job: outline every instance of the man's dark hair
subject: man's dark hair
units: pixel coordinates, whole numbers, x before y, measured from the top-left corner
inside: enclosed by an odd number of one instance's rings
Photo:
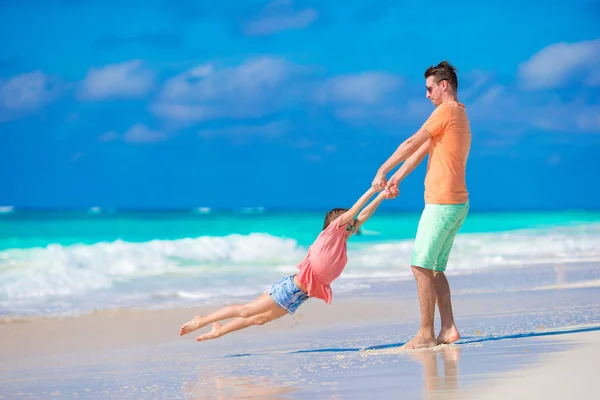
[[[426,70],[424,75],[426,80],[430,76],[434,76],[437,80],[439,82],[443,80],[447,80],[456,93],[458,86],[458,80],[456,72],[456,68],[450,64],[446,61],[442,61],[442,62],[435,66],[431,66]]]

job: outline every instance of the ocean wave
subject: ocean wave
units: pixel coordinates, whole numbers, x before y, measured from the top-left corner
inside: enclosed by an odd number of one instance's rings
[[[42,313],[122,306],[165,305],[188,305],[206,301],[222,301],[255,295],[264,290],[279,277],[294,272],[297,264],[304,256],[307,249],[295,241],[266,234],[255,233],[248,235],[211,236],[174,240],[156,240],[140,243],[119,241],[70,246],[52,245],[42,248],[0,250],[0,309],[8,310],[0,313],[18,314],[24,312]],[[447,270],[452,274],[471,274],[495,267],[512,268],[531,265],[599,261],[600,257],[600,223],[585,226],[479,234],[461,234],[456,239]],[[381,242],[354,242],[349,245],[348,266],[333,288],[341,292],[365,289],[374,283],[412,279],[410,264],[413,239]]]
[[[265,207],[245,207],[241,209],[240,212],[244,214],[254,214],[263,213],[266,211]]]
[[[0,214],[9,214],[14,212],[15,210],[16,209],[12,206],[0,206]]]
[[[381,232],[376,231],[372,230],[366,230],[368,229],[361,228],[360,230],[360,234],[370,236],[376,236],[381,235]]]
[[[499,267],[516,267],[543,264],[585,262],[595,262],[600,256],[600,223],[573,227],[563,227],[547,229],[528,230],[494,233],[461,234],[456,237],[447,268],[452,273],[464,274],[473,273],[485,269]],[[409,267],[414,240],[399,241],[374,244],[349,253],[348,272],[343,274],[345,278],[378,280],[411,277]]]
[[[90,245],[74,245],[70,246],[50,245],[44,248],[4,250],[0,252],[0,298],[33,298],[77,295],[100,289],[110,288],[117,282],[150,277],[181,275],[210,276],[239,273],[244,275],[250,267],[255,271],[270,265],[274,266],[293,263],[300,255],[302,250],[293,239],[282,239],[265,234],[233,235],[223,237],[203,237],[192,239],[168,240],[158,240],[142,243],[132,243],[120,241]]]

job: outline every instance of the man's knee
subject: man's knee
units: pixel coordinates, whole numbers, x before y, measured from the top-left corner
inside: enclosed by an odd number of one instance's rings
[[[415,277],[418,279],[420,277],[434,278],[434,271],[430,269],[418,266],[416,266],[412,265],[411,268]]]

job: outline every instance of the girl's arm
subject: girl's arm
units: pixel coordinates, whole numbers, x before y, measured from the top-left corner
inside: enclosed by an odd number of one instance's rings
[[[367,221],[385,198],[387,194],[383,191],[366,207],[362,210],[356,219],[355,224],[354,222],[355,231],[359,229],[362,224]]]
[[[340,227],[353,221],[355,216],[365,205],[368,201],[376,192],[373,188],[369,188],[350,209],[343,214],[340,221],[339,225]],[[384,193],[386,192],[381,192]]]

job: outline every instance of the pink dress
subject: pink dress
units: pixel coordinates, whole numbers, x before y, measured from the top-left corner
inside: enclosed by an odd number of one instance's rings
[[[307,289],[309,296],[321,299],[330,304],[332,297],[330,285],[334,280],[340,276],[347,262],[347,257],[346,253],[347,249],[345,237],[346,225],[338,226],[341,221],[342,215],[330,223],[328,227],[321,232],[315,241],[309,248],[307,255],[297,266],[299,270],[297,277],[298,281],[304,285]]]

